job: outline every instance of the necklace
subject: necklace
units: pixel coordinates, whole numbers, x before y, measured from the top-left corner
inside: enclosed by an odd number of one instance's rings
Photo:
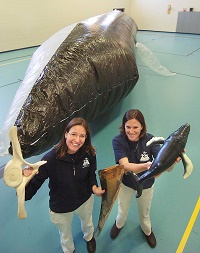
[[[74,164],[73,165],[74,177],[76,173],[76,166],[75,168],[77,158],[77,154],[75,155],[76,154],[71,154],[71,155],[67,153],[67,156],[72,160]],[[75,158],[74,160],[72,157],[72,156]]]
[[[136,143],[130,142],[133,149],[134,154],[136,151],[137,151],[139,142],[138,140]]]

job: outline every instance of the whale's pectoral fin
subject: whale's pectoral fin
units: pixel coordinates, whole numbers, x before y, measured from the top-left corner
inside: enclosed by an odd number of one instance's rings
[[[183,177],[185,180],[188,176],[189,177],[193,170],[193,165],[191,161],[187,155],[186,156],[185,152],[182,152],[181,156],[180,154],[183,163],[184,169],[184,173]]]
[[[146,146],[149,146],[153,144],[163,144],[165,140],[165,138],[163,137],[153,137],[153,138],[149,140],[146,144]]]

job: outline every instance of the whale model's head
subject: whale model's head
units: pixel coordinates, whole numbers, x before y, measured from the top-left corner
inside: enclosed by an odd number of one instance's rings
[[[187,141],[190,130],[190,125],[187,123],[183,125],[177,130],[172,134],[173,138],[176,138],[176,142],[177,141],[183,145],[185,146],[185,145]]]

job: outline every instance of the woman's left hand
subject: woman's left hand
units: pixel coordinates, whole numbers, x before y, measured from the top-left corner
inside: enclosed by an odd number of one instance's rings
[[[179,157],[181,156],[177,157],[176,161],[173,163],[175,164],[181,161],[181,157]],[[184,149],[183,152],[186,153],[186,149]]]
[[[106,192],[105,191],[104,189],[103,191],[101,187],[97,187],[95,184],[92,188],[93,193],[97,196],[99,197]]]
[[[181,157],[178,157],[174,163],[176,164],[177,163],[181,161]]]

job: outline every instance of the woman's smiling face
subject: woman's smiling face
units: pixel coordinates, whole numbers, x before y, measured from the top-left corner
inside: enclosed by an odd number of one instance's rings
[[[86,131],[84,127],[80,125],[76,125],[72,127],[71,127],[69,131],[65,133],[66,144],[68,148],[67,153],[72,154],[76,153],[83,145],[85,142],[86,137],[87,139]]]
[[[137,141],[140,139],[140,134],[143,128],[140,122],[135,119],[130,119],[132,120],[128,120],[125,124],[125,132],[129,140],[132,141],[136,142]]]

